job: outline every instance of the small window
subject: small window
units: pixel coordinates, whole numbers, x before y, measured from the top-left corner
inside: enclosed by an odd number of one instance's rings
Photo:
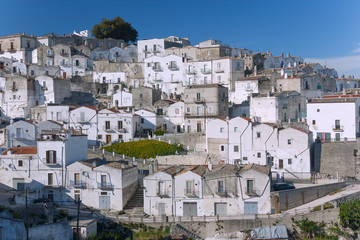
[[[316,124],[316,120],[312,120],[312,124],[315,125]]]
[[[256,132],[257,136],[256,134],[257,138],[261,138],[261,132],[257,132],[257,134]]]
[[[247,157],[243,157],[243,161],[247,161],[249,159]]]
[[[257,154],[257,158],[261,158],[261,152],[258,152]]]
[[[210,50],[207,50],[207,55],[210,56]]]
[[[237,132],[238,131],[238,127],[234,127],[234,132]]]
[[[144,122],[144,118],[141,118],[141,122],[143,125]]]
[[[236,145],[234,147],[234,152],[239,152],[239,147],[240,146]]]
[[[31,74],[33,77],[34,74],[34,70],[31,70]]]
[[[19,160],[18,162],[18,166],[21,167],[23,166],[23,160]]]
[[[224,181],[222,180],[218,180],[217,188],[217,192],[220,193],[224,193]]]
[[[102,135],[98,135],[98,139],[102,139]]]
[[[220,133],[223,133],[224,132],[224,128],[222,126],[220,129]]]
[[[123,135],[118,135],[118,139],[121,140],[123,140]]]
[[[292,141],[291,139],[286,140],[288,141],[288,145],[291,145]]]
[[[292,159],[288,159],[288,165],[291,165],[292,163]]]
[[[317,109],[317,112],[320,112],[320,109]]]
[[[189,107],[188,106],[186,110],[188,114],[189,113],[191,112],[191,108]]]
[[[225,146],[223,145],[220,146],[220,150],[221,152],[225,151]]]

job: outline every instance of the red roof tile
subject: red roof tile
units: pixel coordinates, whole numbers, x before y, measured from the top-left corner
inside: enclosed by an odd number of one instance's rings
[[[16,155],[25,154],[37,154],[37,147],[11,147],[13,148],[9,148],[0,155],[7,155],[8,151],[11,151],[11,154],[18,154]]]

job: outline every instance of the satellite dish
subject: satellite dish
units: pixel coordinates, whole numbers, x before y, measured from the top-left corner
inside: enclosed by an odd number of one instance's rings
[[[89,177],[89,173],[85,171],[83,171],[82,174],[83,176],[88,177]]]

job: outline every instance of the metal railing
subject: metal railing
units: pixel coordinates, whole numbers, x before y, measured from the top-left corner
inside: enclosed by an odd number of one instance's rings
[[[69,185],[76,188],[86,188],[87,184],[85,181],[80,180],[78,181],[74,180],[70,180],[70,184]]]
[[[194,189],[184,189],[184,195],[190,198],[198,198],[199,196],[199,191]]]
[[[209,69],[201,69],[201,73],[204,74],[210,74],[211,72],[211,70]]]
[[[109,183],[99,182],[101,183],[97,183],[98,188],[103,189],[113,189],[114,188],[113,184]]]

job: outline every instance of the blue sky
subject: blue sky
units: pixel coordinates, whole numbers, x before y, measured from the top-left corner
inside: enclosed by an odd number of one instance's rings
[[[111,18],[119,16],[132,23],[139,33],[139,39],[161,38],[173,35],[181,37],[188,37],[193,44],[212,38],[217,39],[236,47],[250,49],[254,51],[265,51],[269,49],[274,55],[278,55],[282,52],[301,56],[308,61],[317,61],[328,66],[335,67],[340,74],[353,75],[360,77],[360,19],[359,15],[360,1],[356,0],[341,1],[337,0],[235,0],[224,0],[220,1],[210,0],[184,1],[172,0],[163,1],[155,0],[105,0],[101,1],[87,0],[2,0],[2,22],[0,26],[0,35],[5,35],[23,32],[30,34],[39,35],[51,32],[62,34],[91,28],[103,18]]]

